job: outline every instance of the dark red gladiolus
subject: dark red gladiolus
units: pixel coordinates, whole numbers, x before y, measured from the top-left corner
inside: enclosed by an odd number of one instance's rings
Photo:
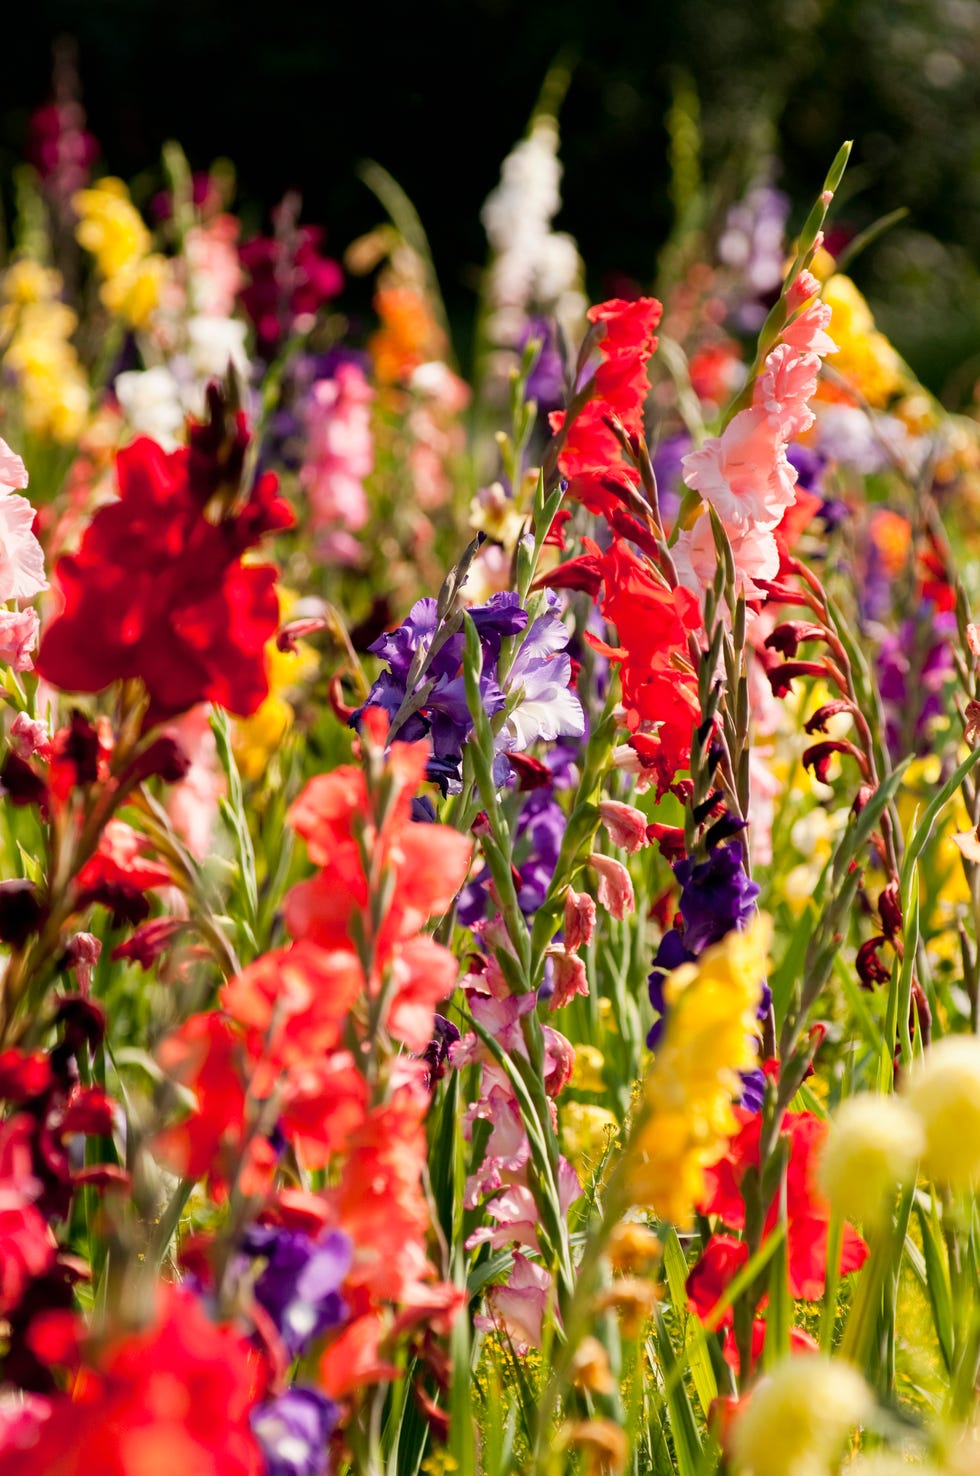
[[[141,678],[151,698],[146,726],[177,715],[205,700],[214,702],[241,716],[254,712],[268,692],[263,648],[279,626],[276,569],[270,565],[243,565],[242,554],[267,534],[290,526],[294,518],[271,473],[260,477],[244,505],[213,507],[214,488],[226,488],[227,446],[205,444],[206,427],[199,429],[193,448],[167,453],[147,437],[137,439],[116,457],[120,500],[98,509],[76,554],[59,560],[54,576],[65,597],[64,611],[44,633],[36,670],[50,683],[67,691],[96,692],[119,680]]]

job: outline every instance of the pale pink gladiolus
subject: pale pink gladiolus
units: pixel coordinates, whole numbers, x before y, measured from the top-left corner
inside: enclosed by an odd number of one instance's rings
[[[374,447],[371,429],[371,405],[375,396],[361,369],[352,362],[339,365],[334,378],[317,381],[313,386],[306,415],[308,441],[306,458],[299,479],[309,495],[312,525],[319,531],[341,528],[353,533],[364,527],[369,516],[364,481],[374,467]]]
[[[0,608],[0,661],[8,665],[18,672],[27,672],[33,669],[32,653],[36,650],[39,628],[39,620],[36,612],[31,606],[21,611]]]
[[[754,404],[761,405],[770,419],[778,428],[783,439],[788,441],[798,436],[814,424],[815,416],[808,403],[816,391],[821,360],[816,353],[800,353],[787,342],[778,345],[766,359],[763,371],[756,382],[753,395]]]
[[[12,746],[19,756],[26,760],[36,754],[47,755],[50,734],[46,724],[40,720],[32,720],[26,713],[20,712],[13,719],[10,729],[10,738]]]
[[[195,226],[187,230],[183,239],[184,254],[189,265],[191,280],[190,290],[195,312],[208,317],[230,318],[234,311],[238,295],[244,280],[237,249],[240,222],[231,214],[220,214],[206,224]]]
[[[594,852],[589,858],[589,863],[598,875],[597,899],[600,905],[604,906],[613,917],[620,920],[635,910],[635,899],[632,881],[624,865],[615,859]]]
[[[565,948],[570,952],[574,952],[583,946],[588,946],[594,935],[596,919],[596,905],[594,900],[588,893],[577,893],[570,887],[565,898],[564,921],[564,936]]]
[[[545,1050],[543,1069],[543,1078],[547,1095],[553,1098],[557,1097],[571,1078],[575,1062],[575,1049],[570,1041],[552,1026],[542,1025],[542,1034]]]
[[[780,560],[778,546],[772,530],[750,526],[740,531],[728,530],[735,569],[735,587],[742,588],[747,598],[752,598],[760,593],[755,580],[773,580],[778,572]],[[717,554],[709,516],[701,515],[692,527],[681,531],[672,550],[672,554],[679,582],[700,597],[713,581],[717,566]]]
[[[507,1285],[493,1287],[487,1294],[488,1316],[479,1315],[474,1318],[474,1327],[487,1331],[500,1327],[512,1341],[515,1351],[520,1354],[526,1352],[530,1346],[541,1347],[543,1316],[551,1296],[551,1277],[546,1268],[530,1260],[519,1252],[515,1252],[510,1276]]]
[[[0,439],[0,603],[13,599],[28,600],[49,587],[44,575],[44,561],[42,549],[33,532],[34,510],[26,498],[17,495],[16,489],[25,489],[29,481],[23,461]]]
[[[826,330],[830,325],[832,314],[831,308],[815,296],[793,320],[784,327],[780,335],[783,342],[801,353],[814,353],[821,357],[837,351],[837,346]]]
[[[600,802],[599,807],[600,818],[614,844],[626,850],[628,854],[633,854],[648,844],[646,816],[635,807],[624,803],[606,799]]]
[[[791,315],[799,309],[812,298],[818,296],[820,291],[820,282],[809,270],[803,269],[797,275],[787,289],[786,299],[787,311]]]
[[[553,1011],[563,1007],[575,995],[588,996],[589,990],[588,980],[584,961],[578,955],[556,945],[547,951],[552,963],[554,986],[548,1007]]]
[[[740,531],[752,526],[763,529],[773,529],[794,501],[797,471],[788,461],[780,429],[761,406],[755,405],[736,414],[721,435],[685,456],[682,463],[685,481],[711,505],[729,530]]]

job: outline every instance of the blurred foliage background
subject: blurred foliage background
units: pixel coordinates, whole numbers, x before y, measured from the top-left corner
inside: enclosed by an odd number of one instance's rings
[[[357,161],[374,157],[400,181],[424,220],[453,321],[464,326],[472,311],[473,284],[486,250],[478,215],[506,153],[523,133],[547,71],[560,56],[572,73],[561,113],[565,204],[557,226],[576,235],[589,269],[592,295],[653,283],[660,268],[700,249],[730,203],[756,177],[788,191],[798,212],[812,195],[842,139],[853,136],[856,148],[836,215],[838,231],[851,237],[902,205],[909,214],[860,255],[852,269],[884,328],[921,377],[953,407],[972,403],[980,371],[980,9],[979,0],[647,0],[646,4],[616,0],[424,0],[412,5],[295,0],[279,5],[242,0],[42,0],[22,7],[5,33],[4,89],[0,98],[0,166],[8,209],[13,165],[23,156],[29,113],[51,96],[53,42],[72,37],[83,101],[107,170],[138,180],[137,198],[147,198],[160,183],[152,166],[165,139],[178,138],[196,169],[227,155],[238,169],[238,209],[256,230],[287,187],[302,191],[305,220],[325,223],[335,252],[379,220],[379,207],[356,176]]]

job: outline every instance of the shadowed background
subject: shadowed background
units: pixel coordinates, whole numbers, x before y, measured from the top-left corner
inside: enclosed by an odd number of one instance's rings
[[[44,0],[21,10],[5,41],[5,83],[0,106],[0,167],[9,206],[11,169],[24,150],[30,111],[50,98],[52,43],[72,37],[84,105],[103,152],[98,166],[135,181],[138,201],[160,186],[159,147],[176,137],[197,170],[223,154],[236,164],[239,213],[256,230],[287,187],[302,191],[305,221],[324,223],[334,252],[379,220],[382,211],[356,175],[358,160],[374,157],[394,175],[414,202],[426,227],[452,318],[465,342],[474,280],[486,250],[478,213],[506,154],[523,132],[546,75],[560,56],[571,77],[561,111],[564,207],[556,224],[576,236],[589,270],[592,295],[652,283],[680,216],[686,235],[717,222],[728,203],[762,172],[793,197],[797,220],[843,138],[854,137],[855,150],[834,219],[850,235],[902,205],[910,214],[860,257],[853,269],[886,330],[923,378],[952,404],[967,403],[980,373],[980,129],[980,6],[973,0],[757,0],[750,6],[715,0],[639,4],[509,0],[434,0],[410,6],[295,0],[280,6],[237,0]]]

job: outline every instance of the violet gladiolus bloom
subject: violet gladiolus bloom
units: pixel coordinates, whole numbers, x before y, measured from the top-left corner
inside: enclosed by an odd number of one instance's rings
[[[323,1394],[313,1388],[293,1387],[277,1398],[255,1406],[250,1414],[251,1427],[264,1455],[266,1476],[324,1476],[328,1468],[328,1440],[338,1420],[339,1408]]]

